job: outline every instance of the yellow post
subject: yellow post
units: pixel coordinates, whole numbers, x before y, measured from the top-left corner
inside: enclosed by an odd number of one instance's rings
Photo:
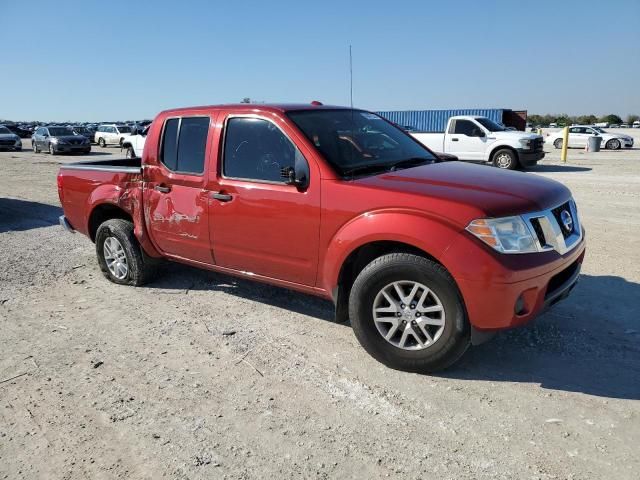
[[[564,127],[563,132],[563,140],[561,154],[561,162],[566,163],[567,158],[568,136],[569,132],[569,128],[568,127]]]

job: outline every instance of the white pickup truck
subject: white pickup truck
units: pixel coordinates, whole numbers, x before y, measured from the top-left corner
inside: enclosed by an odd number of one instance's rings
[[[149,127],[150,126],[146,126],[140,133],[136,133],[124,139],[121,145],[121,149],[125,149],[126,153],[125,154],[126,158],[141,158],[146,140]]]
[[[454,155],[461,160],[477,162],[489,162],[498,168],[507,169],[526,168],[534,165],[545,156],[543,149],[544,139],[540,135],[512,130],[485,117],[475,116],[453,116],[448,121],[446,133],[430,133],[413,131],[409,132],[416,139],[433,151]]]

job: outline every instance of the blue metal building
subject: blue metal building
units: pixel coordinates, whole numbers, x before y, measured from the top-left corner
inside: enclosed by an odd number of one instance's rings
[[[449,110],[421,110],[399,111],[380,111],[375,113],[402,127],[409,126],[417,130],[427,132],[444,132],[449,118],[453,116],[464,115],[483,116],[497,122],[523,130],[526,122],[526,111],[521,111],[515,112],[509,109],[453,109]]]

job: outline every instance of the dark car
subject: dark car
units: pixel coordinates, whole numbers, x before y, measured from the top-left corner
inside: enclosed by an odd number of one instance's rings
[[[6,129],[7,128],[13,133],[17,135],[21,138],[28,138],[31,136],[31,132],[29,130],[19,127],[16,125],[5,125]]]
[[[75,126],[71,127],[71,129],[76,135],[80,135],[85,137],[91,141],[93,137],[95,132],[93,131],[89,128],[85,126]]]
[[[91,145],[89,139],[81,135],[76,135],[70,128],[62,126],[46,126],[37,128],[32,137],[32,146],[34,153],[39,153],[42,151],[47,151],[52,154],[65,152],[66,153],[76,153],[74,152],[89,153],[91,150]]]
[[[0,125],[0,149],[8,149],[18,151],[22,150],[22,143],[20,137],[4,125]]]

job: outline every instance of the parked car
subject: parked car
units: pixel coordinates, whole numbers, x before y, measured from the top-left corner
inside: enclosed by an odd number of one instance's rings
[[[71,129],[75,135],[81,135],[90,140],[93,138],[94,134],[88,127],[82,126],[73,126]]]
[[[20,137],[9,129],[4,125],[0,125],[0,149],[4,149],[18,151],[22,151],[22,142]]]
[[[163,258],[316,295],[334,301],[338,321],[350,320],[358,340],[372,356],[391,367],[412,371],[434,371],[455,363],[471,343],[484,341],[496,331],[522,325],[569,294],[577,280],[585,252],[585,236],[571,192],[557,181],[520,172],[494,170],[457,161],[444,161],[408,134],[372,112],[337,107],[309,106],[234,105],[177,109],[160,113],[151,125],[142,158],[63,164],[58,176],[58,191],[64,214],[59,221],[66,230],[84,233],[95,243],[99,266],[107,279],[121,285],[141,285],[153,276],[153,259]]]
[[[52,125],[37,128],[32,137],[32,146],[34,153],[39,153],[42,151],[47,151],[51,154],[62,153],[89,153],[91,150],[90,140],[83,136],[77,135],[70,129],[66,127]]]
[[[443,133],[432,133],[410,132],[412,136],[433,151],[453,154],[463,161],[488,162],[501,169],[509,169],[524,168],[536,165],[538,161],[544,157],[543,145],[544,139],[541,135],[512,130],[485,117],[473,116],[455,116],[448,119],[447,130]]]
[[[108,145],[113,144],[121,146],[125,138],[129,137],[131,134],[131,127],[120,124],[100,124],[98,127],[94,135],[94,139],[97,144],[104,148]]]
[[[629,128],[629,124],[626,123],[622,123],[620,126],[620,128]]]
[[[13,133],[17,135],[21,138],[28,138],[31,136],[31,132],[28,130],[12,124],[9,124],[4,126],[8,129]]]
[[[620,128],[620,125],[616,124],[613,124],[609,125],[609,128]]]
[[[143,152],[144,146],[148,132],[149,128],[148,126],[142,129],[140,133],[135,134],[125,138],[122,144],[122,149],[125,149],[126,153],[126,158],[132,158],[141,157]]]
[[[622,148],[629,148],[633,147],[634,140],[631,136],[620,133],[610,133],[601,128],[582,125],[569,127],[568,148],[584,148],[587,144],[589,137],[598,136],[602,138],[602,147],[607,149],[616,150]],[[554,145],[556,149],[562,148],[563,142],[563,131],[553,133],[546,138],[547,142]]]

